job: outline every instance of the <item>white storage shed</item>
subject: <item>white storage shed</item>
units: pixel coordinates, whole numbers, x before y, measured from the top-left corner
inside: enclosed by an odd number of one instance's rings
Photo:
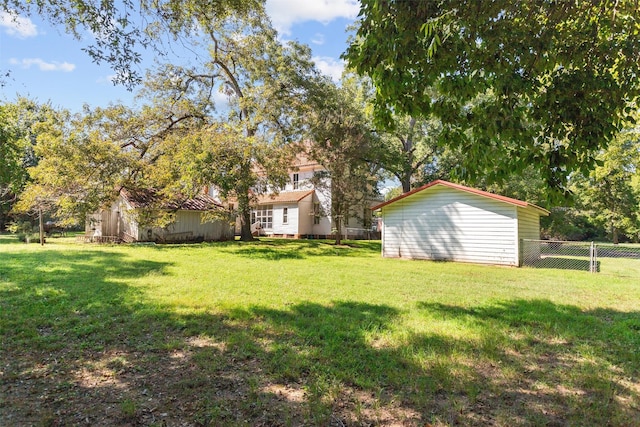
[[[550,214],[547,210],[529,203],[441,180],[437,180],[373,207],[374,210],[382,209],[382,256],[387,257],[440,260],[515,266],[521,265],[521,239],[540,239],[540,217]]]

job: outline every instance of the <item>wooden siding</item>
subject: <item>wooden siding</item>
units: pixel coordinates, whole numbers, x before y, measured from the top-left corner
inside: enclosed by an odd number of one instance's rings
[[[174,242],[194,240],[216,241],[217,240],[228,240],[233,238],[233,232],[231,227],[227,222],[218,220],[211,222],[201,222],[201,212],[195,211],[178,211],[176,214],[176,220],[165,229],[157,228],[152,228],[153,240],[168,242]]]
[[[415,194],[383,207],[383,256],[422,259],[447,260],[480,263],[511,265],[517,265],[518,260],[517,243],[517,216],[516,206],[511,205],[477,195],[445,187],[434,187],[427,192]]]
[[[225,221],[201,222],[202,212],[196,211],[180,210],[176,212],[175,221],[165,228],[153,227],[140,227],[136,219],[136,211],[120,197],[109,209],[104,209],[99,214],[88,215],[85,233],[88,237],[99,236],[114,236],[126,242],[139,241],[176,242],[185,241],[204,240],[209,241],[234,239],[233,227]]]
[[[117,237],[122,227],[121,221],[117,211],[104,209],[97,213],[87,215],[87,219],[85,225],[85,235],[91,237],[113,236]]]

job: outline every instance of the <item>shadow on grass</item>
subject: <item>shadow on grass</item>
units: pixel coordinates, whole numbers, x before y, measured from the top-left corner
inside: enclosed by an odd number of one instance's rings
[[[542,300],[512,300],[474,308],[420,302],[411,322],[415,329],[406,326],[406,313],[388,305],[344,300],[322,305],[309,300],[284,307],[242,306],[215,311],[214,307],[200,310],[163,306],[148,300],[140,289],[127,284],[129,279],[164,273],[170,263],[131,260],[116,252],[84,250],[3,255],[0,274],[0,425],[197,425],[419,425],[430,424],[633,425],[637,421],[640,319],[638,313],[622,313],[611,310],[582,311],[575,307]]]
[[[640,421],[638,377],[640,373],[640,355],[637,351],[640,346],[640,312],[627,313],[608,309],[582,310],[575,306],[558,304],[545,300],[509,300],[485,306],[468,308],[434,303],[420,303],[419,307],[428,318],[436,318],[446,322],[461,323],[478,332],[479,340],[476,349],[490,365],[477,370],[482,383],[495,387],[501,399],[510,404],[524,405],[523,412],[529,414],[528,418],[542,424],[601,425],[621,425],[636,424]],[[525,373],[516,382],[496,374],[495,366],[508,367],[509,371]]]
[[[223,245],[226,251],[244,257],[257,259],[278,260],[301,259],[317,256],[347,256],[378,255],[380,252],[380,241],[346,241],[341,245],[336,245],[330,240],[301,240],[266,238],[261,238],[252,242],[227,242]]]
[[[0,333],[4,339],[15,339],[20,344],[29,343],[29,349],[63,349],[67,341],[79,338],[83,339],[81,347],[99,349],[118,339],[117,333],[122,331],[120,325],[129,321],[125,318],[141,304],[143,294],[125,284],[127,280],[151,274],[162,274],[171,263],[129,259],[123,254],[101,251],[84,250],[80,251],[51,251],[3,254],[0,266]]]

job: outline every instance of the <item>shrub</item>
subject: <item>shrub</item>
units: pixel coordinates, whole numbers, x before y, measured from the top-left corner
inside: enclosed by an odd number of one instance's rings
[[[27,243],[40,243],[40,237],[39,233],[20,233],[15,236],[22,242]]]
[[[22,242],[29,243],[39,243],[40,239],[38,228],[34,226],[28,221],[13,221],[7,226],[7,230],[12,233],[15,234],[17,239]]]

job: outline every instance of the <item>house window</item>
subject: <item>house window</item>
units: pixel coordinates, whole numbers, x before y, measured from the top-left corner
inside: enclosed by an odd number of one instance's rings
[[[261,205],[252,211],[251,219],[251,223],[254,224],[257,222],[260,222],[262,229],[272,229],[273,225],[273,205]]]
[[[313,206],[314,220],[313,222],[315,226],[316,225],[320,224],[320,203],[318,202],[314,202]]]
[[[282,220],[283,224],[287,224],[288,222],[288,209],[289,208],[285,207],[283,209],[283,215]]]
[[[298,173],[294,173],[293,176],[293,181],[292,179],[293,185],[293,189],[295,190],[299,189],[299,175]]]

